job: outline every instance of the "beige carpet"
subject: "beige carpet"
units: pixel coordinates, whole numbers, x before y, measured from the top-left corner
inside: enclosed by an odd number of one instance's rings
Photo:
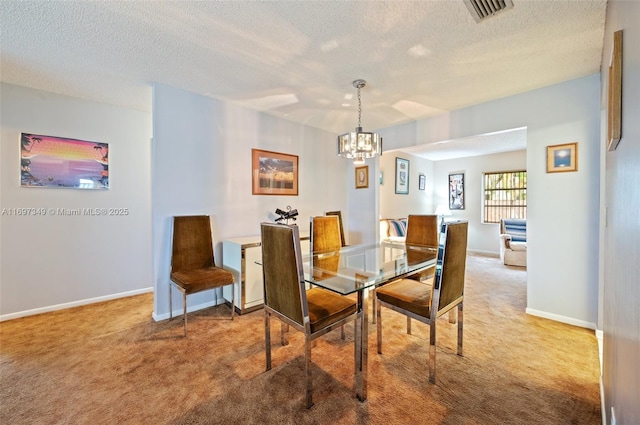
[[[455,355],[456,331],[444,318],[438,322],[437,384],[428,384],[428,326],[414,322],[413,335],[405,334],[405,317],[383,309],[384,355],[375,353],[375,326],[370,326],[368,401],[357,402],[353,389],[353,328],[348,326],[346,342],[337,330],[320,339],[313,350],[314,406],[309,411],[304,408],[303,347],[300,333],[292,332],[289,346],[283,348],[274,339],[272,371],[265,372],[263,310],[228,320],[229,307],[221,306],[190,314],[189,338],[183,339],[181,319],[156,323],[151,319],[152,293],[133,297],[0,323],[0,424],[472,424],[600,424],[598,347],[593,331],[526,315],[526,271],[501,265],[497,258],[472,255],[468,257],[465,308],[465,358]]]

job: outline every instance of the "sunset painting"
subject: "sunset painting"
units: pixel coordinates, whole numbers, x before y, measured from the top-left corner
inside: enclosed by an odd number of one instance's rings
[[[108,158],[109,148],[107,143],[94,142],[50,136],[21,133],[21,187],[46,187],[92,189],[109,189],[109,173]]]

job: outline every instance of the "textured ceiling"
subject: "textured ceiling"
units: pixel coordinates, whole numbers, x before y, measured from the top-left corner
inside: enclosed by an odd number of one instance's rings
[[[477,24],[461,0],[403,1],[277,1],[264,2],[228,1],[175,2],[153,1],[0,1],[0,79],[4,82],[136,109],[151,111],[151,83],[156,82],[241,105],[338,134],[352,130],[357,124],[357,96],[352,81],[361,77],[369,83],[362,90],[362,125],[365,130],[374,130],[600,72],[606,0],[513,0],[514,7]]]

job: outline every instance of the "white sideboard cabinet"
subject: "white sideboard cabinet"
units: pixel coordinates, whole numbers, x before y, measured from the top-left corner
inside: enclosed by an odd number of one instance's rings
[[[262,266],[260,265],[262,252],[260,236],[247,236],[227,239],[223,240],[223,268],[233,273],[235,281],[233,286],[235,293],[235,304],[236,312],[243,314],[262,308],[264,300]],[[301,248],[303,255],[309,252],[309,238],[308,233],[301,232]],[[223,286],[223,296],[227,302],[231,303],[231,286]]]

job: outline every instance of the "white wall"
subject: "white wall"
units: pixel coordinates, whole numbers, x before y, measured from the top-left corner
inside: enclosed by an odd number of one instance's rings
[[[640,50],[637,45],[640,38],[640,2],[608,0],[602,69],[602,84],[601,109],[606,112],[608,71],[611,56],[613,35],[614,31],[623,30],[622,75],[622,137],[615,151],[603,153],[606,157],[606,189],[603,203],[606,208],[604,247],[604,279],[602,292],[604,296],[603,328],[604,334],[603,371],[605,424],[610,424],[614,412],[618,424],[640,424],[640,338],[640,249],[638,243],[640,239],[640,95]],[[603,140],[600,146],[605,146],[607,140]]]
[[[348,201],[349,191],[356,185],[350,162],[336,156],[336,135],[163,85],[155,85],[154,90],[153,113],[153,220],[154,284],[155,288],[154,319],[168,318],[168,288],[169,284],[171,219],[172,215],[209,214],[214,220],[214,240],[217,263],[221,263],[221,241],[228,237],[260,235],[260,222],[276,219],[275,209],[290,206],[299,210],[298,224],[302,231],[308,231],[310,215],[322,215],[329,210],[342,210],[348,225],[349,221]],[[251,148],[275,151],[299,156],[299,196],[265,196],[251,195]],[[193,294],[188,301],[190,310],[212,304],[212,294]],[[370,192],[367,203],[373,205],[374,192]],[[175,301],[174,309],[180,308],[181,301]]]
[[[148,291],[151,285],[151,235],[150,158],[151,114],[125,109],[1,83],[0,146],[0,208],[128,208],[129,214],[124,216],[18,216],[3,214],[0,218],[0,319],[8,319],[80,304]],[[20,132],[26,132],[108,143],[110,147],[110,190],[91,190],[40,188],[24,188],[20,187]]]
[[[380,218],[405,218],[410,214],[433,214],[436,207],[433,200],[433,196],[435,184],[433,174],[434,166],[432,161],[402,151],[386,151],[380,158],[380,169],[383,173],[384,184],[380,186]],[[396,157],[409,160],[409,194],[395,194]],[[419,190],[419,174],[424,174],[426,179],[425,190]]]
[[[464,173],[465,197],[465,210],[452,210],[452,218],[469,221],[468,250],[499,255],[499,224],[482,224],[483,204],[483,194],[482,189],[483,173],[522,170],[526,170],[526,150],[503,153],[439,161],[434,162],[434,181],[435,185],[434,204],[448,205],[448,175],[454,173]]]
[[[527,127],[528,217],[528,287],[527,312],[584,327],[594,328],[597,320],[598,272],[598,213],[600,129],[600,79],[599,74],[504,98],[418,121],[410,126],[403,126],[401,133],[407,136],[391,140],[391,147],[398,148],[477,135],[514,128]],[[578,141],[579,147],[578,159],[579,171],[571,173],[546,174],[546,146]]]

